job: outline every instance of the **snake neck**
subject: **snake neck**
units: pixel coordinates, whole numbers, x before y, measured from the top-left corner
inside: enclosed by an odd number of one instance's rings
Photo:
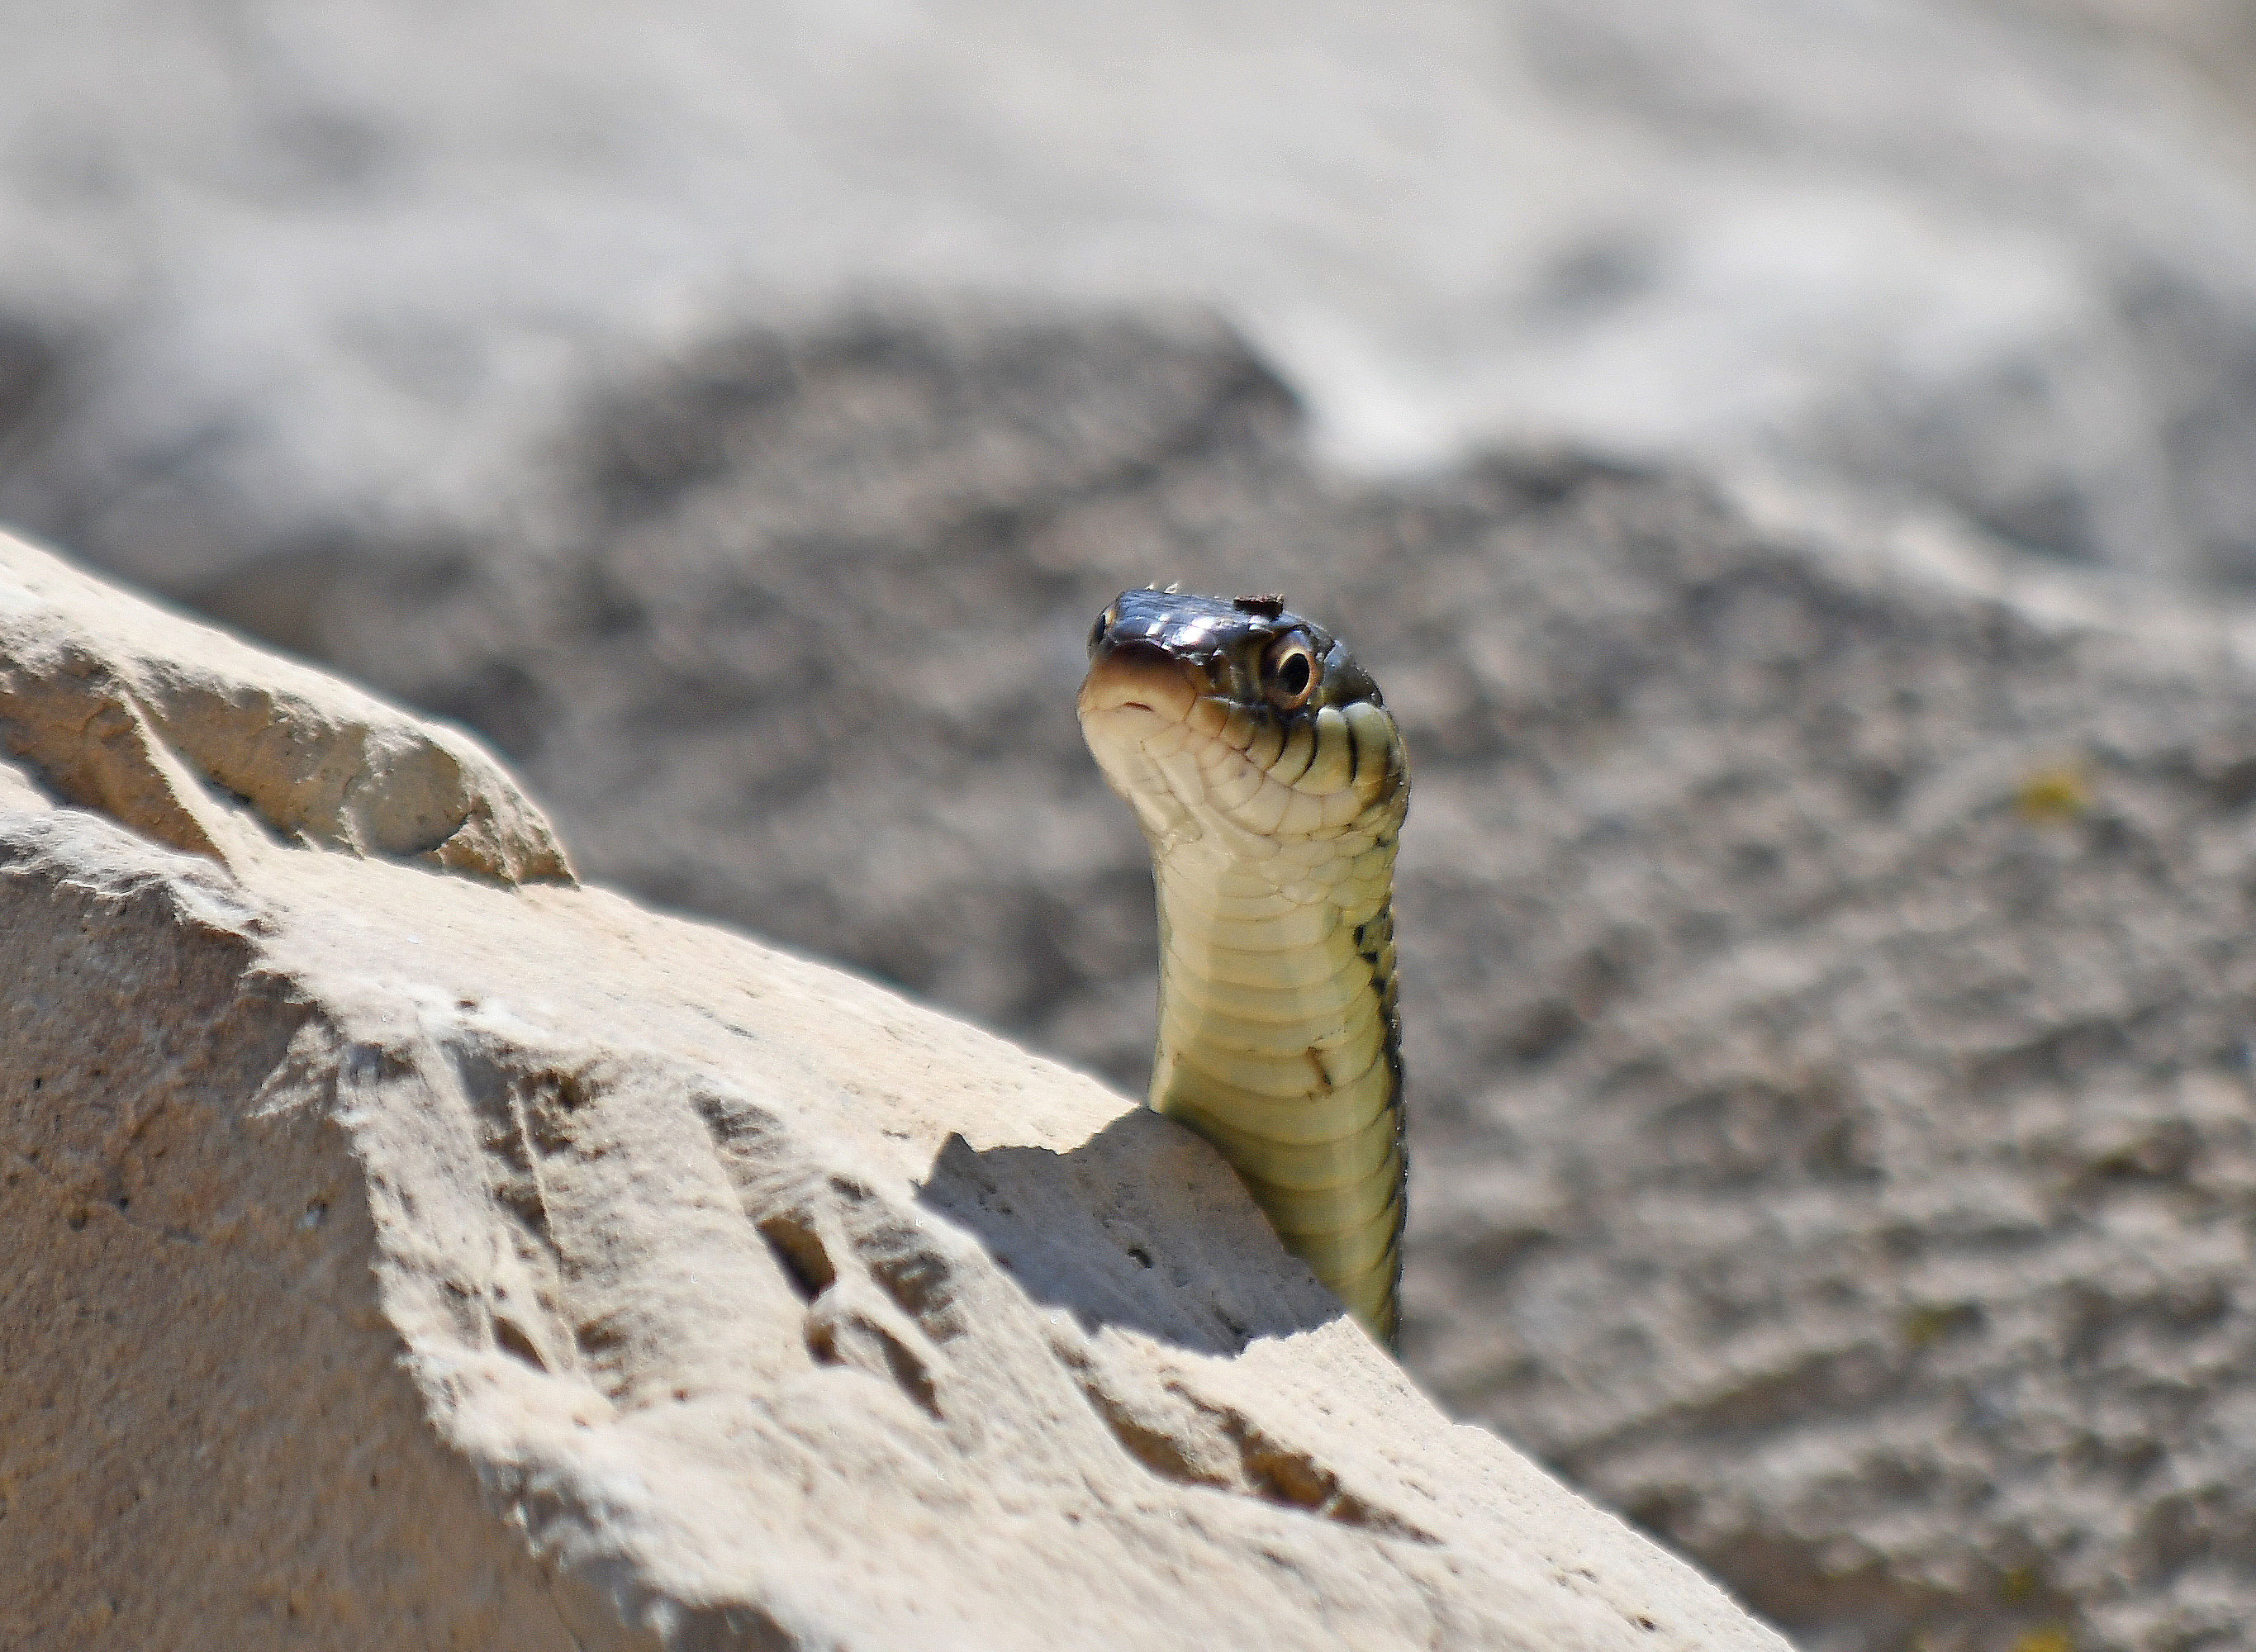
[[[1392,913],[1392,837],[1354,859],[1354,876],[1281,880],[1274,860],[1244,861],[1187,846],[1154,860],[1162,949],[1159,1034],[1150,1102],[1208,1137],[1232,1165],[1285,1241],[1381,1340],[1391,1344],[1395,1326],[1405,1172]]]
[[[1268,595],[1224,600],[1169,590],[1124,591],[1097,620],[1076,708],[1091,749],[1110,785],[1133,805],[1152,850],[1162,942],[1160,1027],[1150,1100],[1207,1138],[1233,1166],[1281,1238],[1383,1343],[1393,1342],[1406,1183],[1391,900],[1392,863],[1410,789],[1406,752],[1378,687],[1336,638]]]

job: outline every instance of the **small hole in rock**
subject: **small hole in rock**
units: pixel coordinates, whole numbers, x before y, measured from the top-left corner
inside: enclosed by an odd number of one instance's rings
[[[836,1271],[821,1239],[809,1220],[800,1212],[786,1212],[766,1218],[757,1225],[796,1293],[810,1303],[835,1283]]]
[[[534,1368],[546,1371],[547,1367],[537,1347],[525,1331],[513,1322],[504,1317],[497,1317],[493,1324],[496,1342],[504,1351]]]

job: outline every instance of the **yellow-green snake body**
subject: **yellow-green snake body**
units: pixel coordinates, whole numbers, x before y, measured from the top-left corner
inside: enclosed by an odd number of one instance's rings
[[[1086,739],[1109,781],[1134,808],[1152,851],[1161,939],[1160,1027],[1150,1103],[1207,1137],[1231,1163],[1283,1239],[1379,1340],[1391,1345],[1396,1331],[1406,1181],[1392,904],[1392,870],[1409,786],[1402,741],[1376,685],[1330,633],[1265,596],[1227,600],[1150,589],[1124,593],[1096,623],[1078,708]]]

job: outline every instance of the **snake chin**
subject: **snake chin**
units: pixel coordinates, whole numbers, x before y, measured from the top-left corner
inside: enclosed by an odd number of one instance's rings
[[[1378,708],[1362,705],[1288,717],[1233,707],[1218,696],[1196,696],[1184,715],[1174,716],[1142,702],[1102,694],[1082,697],[1082,721],[1087,743],[1112,788],[1132,804],[1160,853],[1181,842],[1198,841],[1252,864],[1298,858],[1295,844],[1323,844],[1322,856],[1348,855],[1399,824],[1399,813],[1388,806],[1407,786],[1392,719]]]

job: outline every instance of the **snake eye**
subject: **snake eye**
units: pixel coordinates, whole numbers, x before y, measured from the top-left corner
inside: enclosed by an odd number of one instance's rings
[[[1295,632],[1283,637],[1272,645],[1264,659],[1262,675],[1264,692],[1272,705],[1283,711],[1296,710],[1307,702],[1317,684],[1317,661],[1307,638]]]
[[[1099,615],[1089,633],[1087,646],[1092,654],[1103,641],[1112,618],[1111,610],[1108,610]]]

